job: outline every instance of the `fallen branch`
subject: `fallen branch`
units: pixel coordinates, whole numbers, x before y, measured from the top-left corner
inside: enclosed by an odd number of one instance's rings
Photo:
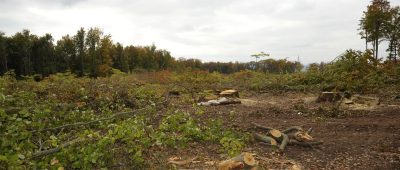
[[[109,117],[105,118],[98,119],[86,122],[79,122],[71,124],[67,124],[60,126],[56,127],[48,128],[38,130],[30,131],[33,133],[48,131],[52,131],[61,129],[66,128],[77,126],[83,126],[95,123],[102,121],[110,120],[126,115],[133,114],[146,109],[147,108],[141,108],[143,109],[134,110],[136,111],[122,112],[116,113]]]
[[[50,149],[36,152],[37,153],[33,153],[32,158],[33,159],[37,159],[42,157],[48,155],[58,152],[63,148],[65,148],[71,145],[79,143],[88,140],[86,139],[79,138],[75,139],[69,142],[62,144],[59,146],[55,148]]]

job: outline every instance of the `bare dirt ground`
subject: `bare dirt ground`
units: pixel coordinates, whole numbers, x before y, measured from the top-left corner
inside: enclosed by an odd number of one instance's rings
[[[320,147],[312,148],[297,146],[288,146],[283,153],[278,152],[267,146],[262,145],[255,141],[246,146],[245,151],[257,154],[262,169],[294,169],[298,168],[305,169],[400,169],[400,101],[388,98],[383,98],[380,105],[376,108],[371,110],[341,110],[339,115],[327,109],[335,106],[330,103],[317,103],[313,101],[315,94],[292,93],[283,93],[281,94],[265,94],[241,96],[242,104],[205,107],[206,113],[202,115],[200,119],[219,118],[225,120],[225,126],[251,133],[256,132],[251,124],[252,122],[279,129],[284,129],[290,126],[301,126],[308,130],[311,126],[314,130],[312,136],[316,139],[324,142]],[[188,158],[196,156],[199,162],[177,168],[212,169],[216,167],[209,164],[223,160],[225,156],[218,153],[217,146],[201,144],[194,144],[188,148],[183,150],[165,151],[165,158],[173,156],[182,156]]]

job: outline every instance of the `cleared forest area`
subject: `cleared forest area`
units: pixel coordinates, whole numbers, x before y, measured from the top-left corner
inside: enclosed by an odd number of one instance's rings
[[[9,37],[0,32],[0,169],[218,169],[222,170],[251,169],[400,169],[400,65],[398,61],[400,50],[400,7],[392,7],[387,0],[373,0],[361,18],[358,31],[366,46],[364,51],[349,49],[330,62],[303,65],[298,61],[290,61],[286,59],[275,59],[263,51],[252,55],[256,61],[248,62],[203,62],[198,59],[176,59],[166,50],[157,49],[155,45],[147,46],[126,46],[113,42],[110,35],[104,34],[100,28],[79,29],[74,36],[65,35],[54,45],[52,35],[36,36],[26,29]],[[379,43],[387,41],[387,56],[380,56]]]

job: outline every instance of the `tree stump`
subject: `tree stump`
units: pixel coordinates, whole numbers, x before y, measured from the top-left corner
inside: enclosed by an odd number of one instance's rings
[[[342,97],[339,93],[335,92],[321,92],[321,93],[317,99],[317,102],[334,102],[339,101]]]

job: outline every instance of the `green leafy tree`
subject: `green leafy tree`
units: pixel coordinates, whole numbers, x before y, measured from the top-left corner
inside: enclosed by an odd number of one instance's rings
[[[54,54],[53,37],[49,34],[47,34],[41,37],[33,39],[32,53],[32,63],[33,69],[36,74],[48,75],[56,72],[56,64],[54,56]]]
[[[96,76],[98,75],[97,70],[98,66],[100,62],[98,61],[97,60],[98,54],[98,50],[100,43],[101,37],[103,33],[99,28],[90,28],[87,33],[85,44],[87,46],[88,50],[88,55],[90,72],[91,76],[97,77]]]
[[[271,55],[264,52],[261,52],[256,54],[250,55],[256,59],[256,63],[258,59],[261,58],[270,56]]]
[[[78,65],[79,67],[78,71],[77,72],[79,76],[83,76],[85,72],[84,69],[85,68],[84,65],[85,65],[84,63],[86,54],[86,50],[85,41],[86,33],[84,29],[85,28],[80,28],[77,32],[77,33],[74,37],[74,42],[76,49],[77,55],[76,53],[77,59],[76,57],[75,65]]]
[[[360,21],[360,26],[359,30],[361,30],[360,34],[362,38],[366,39],[366,47],[367,49],[368,42],[372,42],[374,51],[374,55],[376,59],[378,58],[378,54],[379,44],[384,38],[385,35],[384,24],[390,20],[391,15],[391,11],[390,2],[386,0],[373,0],[369,6],[367,7],[367,11],[364,11],[363,17]]]
[[[7,40],[3,32],[0,32],[0,74],[3,74],[8,71],[8,63],[6,49],[6,40]]]
[[[126,56],[124,52],[124,48],[121,43],[117,43],[117,44],[113,46],[113,54],[114,64],[113,66],[118,69],[119,69],[124,72],[129,72],[129,66],[128,62],[129,62],[127,57]]]
[[[111,39],[111,35],[107,35],[101,38],[99,47],[98,52],[99,50],[98,55],[99,59],[97,62],[97,72],[98,76],[106,76],[110,75],[112,70],[113,56],[113,43]]]
[[[253,57],[256,59],[255,64],[255,70],[258,70],[259,68],[259,66],[258,59],[269,56],[271,55],[264,52],[259,52],[261,53],[254,54],[250,56]]]
[[[396,59],[399,54],[398,51],[400,44],[400,6],[399,8],[398,6],[392,9],[391,10],[391,16],[389,20],[384,24],[385,30],[385,38],[388,39],[389,43],[388,47],[387,52],[389,52],[388,57],[388,61],[392,60],[396,63]]]
[[[55,64],[58,72],[69,70],[73,72],[74,73],[79,73],[76,71],[80,69],[79,68],[80,64],[76,61],[78,61],[76,53],[77,48],[75,46],[75,42],[73,38],[68,35],[61,37],[61,40],[57,41],[57,44],[55,48],[55,57],[56,62]]]
[[[32,40],[36,37],[33,35],[31,35],[29,30],[24,30],[21,32],[19,32],[12,36],[7,43],[8,63],[10,67],[8,67],[14,69],[17,76],[26,75],[31,75],[32,73],[31,53],[32,49]]]
[[[128,63],[129,69],[130,73],[131,72],[139,66],[141,62],[139,58],[138,59],[137,51],[136,47],[135,47],[131,45],[129,46],[128,46],[124,48],[124,52],[123,54],[126,58]]]

